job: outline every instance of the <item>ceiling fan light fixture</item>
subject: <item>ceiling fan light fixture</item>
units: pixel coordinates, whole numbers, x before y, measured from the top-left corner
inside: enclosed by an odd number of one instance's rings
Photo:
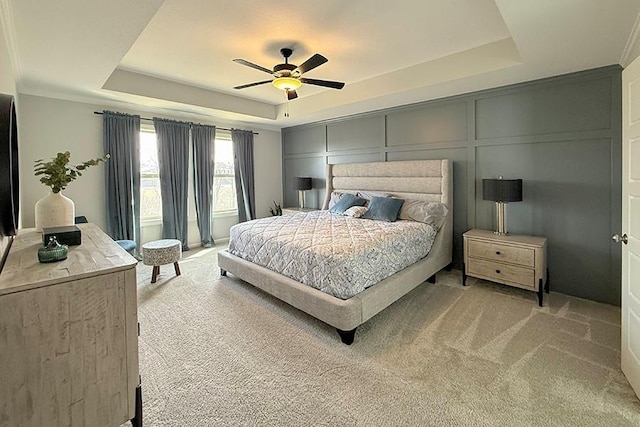
[[[301,86],[302,82],[296,78],[288,77],[278,77],[272,81],[273,86],[279,89],[284,91],[295,90]]]

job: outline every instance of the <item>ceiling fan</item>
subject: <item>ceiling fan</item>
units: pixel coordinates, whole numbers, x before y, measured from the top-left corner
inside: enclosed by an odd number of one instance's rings
[[[280,52],[284,58],[285,62],[274,66],[273,71],[243,59],[234,59],[233,61],[267,73],[272,75],[274,79],[251,83],[234,87],[234,89],[242,89],[267,83],[271,83],[277,88],[285,91],[289,100],[297,98],[296,89],[300,87],[303,83],[337,89],[342,89],[346,83],[341,82],[313,79],[306,78],[302,77],[303,74],[327,62],[328,59],[317,53],[312,56],[306,61],[299,66],[293,64],[289,64],[288,59],[292,54],[293,50],[289,48],[281,48]]]

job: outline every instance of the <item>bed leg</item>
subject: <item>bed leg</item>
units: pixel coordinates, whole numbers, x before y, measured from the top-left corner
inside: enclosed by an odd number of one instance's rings
[[[336,329],[341,338],[342,343],[346,344],[347,345],[351,345],[354,341],[355,333],[357,328],[348,331],[345,331],[340,329]]]
[[[223,276],[227,276],[227,271],[221,268],[220,269],[220,275]]]
[[[436,283],[436,276],[435,274],[433,275],[427,279],[428,284],[429,283],[433,283],[432,284]]]
[[[450,263],[444,267],[444,270],[448,272],[452,271],[453,265],[453,263]]]

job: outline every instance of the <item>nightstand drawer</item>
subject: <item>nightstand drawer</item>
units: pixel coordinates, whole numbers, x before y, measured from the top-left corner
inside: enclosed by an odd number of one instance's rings
[[[469,275],[476,276],[481,276],[495,281],[521,285],[535,290],[535,278],[534,269],[499,263],[492,261],[487,261],[479,259],[472,259],[470,258],[466,267]]]
[[[468,240],[468,245],[469,257],[479,257],[498,261],[511,263],[533,268],[535,259],[535,253],[534,249],[505,245],[497,243],[481,242],[482,241]]]

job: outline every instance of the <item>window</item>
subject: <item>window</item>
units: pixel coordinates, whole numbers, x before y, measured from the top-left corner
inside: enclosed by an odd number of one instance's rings
[[[237,213],[237,204],[235,182],[233,148],[232,141],[227,139],[215,139],[215,159],[214,174],[213,197],[213,213],[218,215],[228,213]]]
[[[153,221],[162,219],[162,203],[160,185],[156,133],[151,129],[143,129],[140,133],[140,166],[141,180],[140,191],[141,209],[140,216],[142,221]],[[228,139],[215,139],[215,157],[213,191],[213,204],[212,211],[214,215],[237,214],[237,204],[235,186],[234,161],[232,141]],[[193,197],[190,182],[190,200]]]
[[[159,171],[156,136],[155,132],[144,130],[140,132],[140,165],[141,181],[140,188],[141,210],[140,214],[141,220],[149,220],[160,219],[162,216],[162,204],[160,188]]]

